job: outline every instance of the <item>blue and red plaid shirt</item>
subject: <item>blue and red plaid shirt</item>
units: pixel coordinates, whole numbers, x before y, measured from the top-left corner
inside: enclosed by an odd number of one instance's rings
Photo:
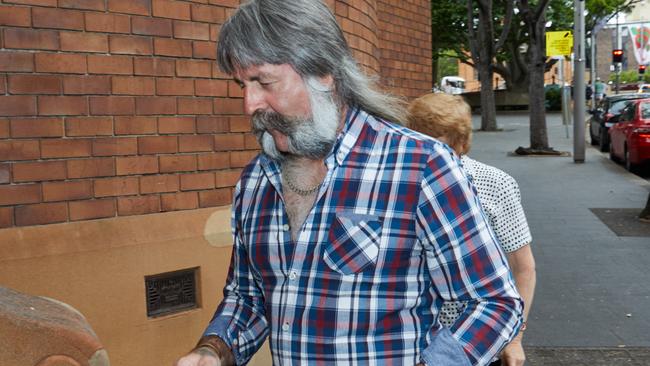
[[[335,146],[325,160],[328,171],[313,207],[294,242],[284,204],[279,166],[262,153],[244,169],[234,197],[232,217],[234,247],[223,299],[205,333],[219,336],[232,348],[237,364],[245,364],[269,336],[274,365],[414,365],[422,360],[428,365],[486,365],[516,333],[521,321],[522,304],[510,275],[505,257],[481,209],[473,187],[449,148],[438,141],[399,126],[379,120],[358,109],[351,109]],[[449,331],[436,320],[443,301],[466,301],[469,305]]]

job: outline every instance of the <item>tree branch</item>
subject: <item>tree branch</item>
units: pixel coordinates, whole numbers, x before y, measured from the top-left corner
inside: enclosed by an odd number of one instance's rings
[[[506,41],[512,22],[513,15],[514,11],[514,0],[507,0],[507,5],[503,28],[498,41],[494,48],[493,54],[495,54],[502,48]]]
[[[467,15],[468,25],[468,33],[470,49],[471,56],[474,63],[476,64],[479,62],[478,51],[478,47],[476,37],[476,31],[474,30],[473,23],[474,16],[473,15],[473,0],[467,0],[467,11],[468,17]]]
[[[550,1],[551,0],[542,0],[537,6],[532,20],[536,23],[540,21],[540,20],[543,16],[546,9]]]

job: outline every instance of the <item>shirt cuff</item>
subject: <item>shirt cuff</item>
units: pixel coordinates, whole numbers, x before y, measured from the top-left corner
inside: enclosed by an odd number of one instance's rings
[[[460,344],[446,327],[442,327],[434,336],[429,346],[422,351],[421,358],[426,365],[444,365],[467,366],[472,366],[464,350]]]
[[[244,364],[244,356],[238,352],[238,331],[229,327],[230,322],[226,320],[217,318],[210,323],[202,336],[217,336],[222,339],[231,351],[235,359],[236,365],[240,365]]]

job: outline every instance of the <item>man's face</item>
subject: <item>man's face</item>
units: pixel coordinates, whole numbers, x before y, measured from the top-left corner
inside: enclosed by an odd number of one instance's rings
[[[244,104],[245,112],[253,117],[253,129],[265,153],[275,160],[281,161],[295,157],[305,157],[313,159],[321,159],[329,152],[335,141],[340,119],[339,109],[333,98],[331,78],[310,78],[305,80],[289,65],[274,65],[264,64],[237,71],[234,76],[244,91]]]

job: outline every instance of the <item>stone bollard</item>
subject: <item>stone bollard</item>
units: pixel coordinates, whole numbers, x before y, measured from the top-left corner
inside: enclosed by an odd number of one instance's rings
[[[82,314],[72,307],[59,301],[47,298],[28,295],[0,286],[0,365],[5,366],[106,366],[110,365],[106,351]]]

